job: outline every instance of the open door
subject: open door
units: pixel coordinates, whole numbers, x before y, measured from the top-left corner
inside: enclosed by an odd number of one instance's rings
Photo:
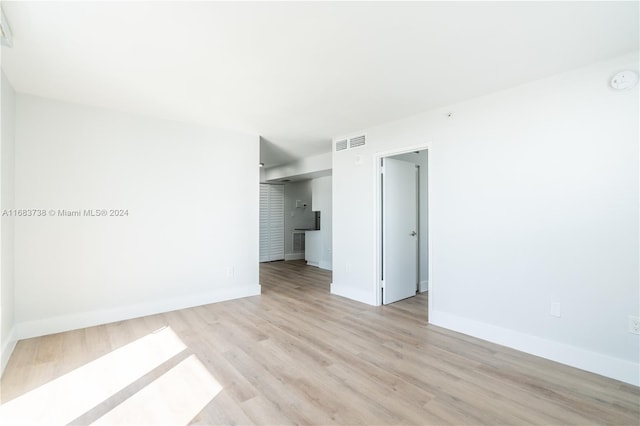
[[[404,161],[388,158],[383,158],[382,199],[382,254],[383,304],[387,304],[416,295],[417,277],[418,224],[417,219],[417,181],[416,177],[417,169],[415,164]]]

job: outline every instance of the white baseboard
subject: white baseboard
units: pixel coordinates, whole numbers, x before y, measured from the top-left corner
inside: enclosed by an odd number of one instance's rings
[[[438,311],[429,312],[429,322],[432,324],[508,347],[587,371],[637,386],[640,386],[640,364],[630,361],[609,356],[559,342],[549,340],[519,332]]]
[[[97,311],[85,312],[19,323],[15,325],[16,339],[23,339],[83,328],[150,315],[182,309],[250,296],[260,295],[261,289],[259,284],[224,288],[209,292],[153,301],[146,303],[132,305]]]
[[[14,325],[11,329],[8,336],[3,345],[0,355],[0,377],[1,377],[10,358],[15,347],[17,342],[16,335],[16,328]]]
[[[366,292],[359,289],[355,289],[351,287],[343,286],[332,283],[330,293],[336,295],[344,297],[363,303],[375,306],[376,302],[373,292]]]
[[[428,291],[428,280],[421,280],[419,284],[419,292],[421,293],[427,291]]]
[[[304,259],[305,253],[291,253],[289,254],[285,254],[285,261],[295,260],[299,260]]]
[[[319,267],[319,262],[308,260],[306,262],[308,266],[312,266]]]

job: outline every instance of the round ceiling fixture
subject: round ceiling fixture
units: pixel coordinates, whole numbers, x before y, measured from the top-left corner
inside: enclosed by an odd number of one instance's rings
[[[618,90],[622,90],[630,88],[636,85],[638,81],[638,74],[635,72],[630,70],[626,70],[618,73],[612,77],[610,84],[612,88]]]

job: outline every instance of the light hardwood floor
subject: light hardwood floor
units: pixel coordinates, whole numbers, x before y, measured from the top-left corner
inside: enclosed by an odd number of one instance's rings
[[[279,424],[576,424],[640,424],[640,389],[427,324],[427,294],[386,306],[372,307],[329,294],[330,273],[295,261],[261,264],[262,295],[32,339],[19,342],[2,379],[1,424],[3,407],[17,411],[21,403],[30,410],[21,413],[28,417],[38,410],[38,401],[56,399],[50,410],[59,410],[62,423],[89,424],[99,419],[106,423]],[[138,364],[130,357],[149,339],[156,339],[152,350],[148,350]],[[162,335],[170,329],[179,345],[158,346]],[[119,360],[109,367],[110,356],[128,351],[132,364]],[[56,416],[45,411],[39,414],[55,424]],[[208,373],[219,387],[204,383]],[[186,360],[201,362],[187,367]]]

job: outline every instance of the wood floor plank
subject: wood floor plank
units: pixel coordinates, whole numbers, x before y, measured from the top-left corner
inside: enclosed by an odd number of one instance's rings
[[[82,370],[84,366],[150,334],[169,329],[185,348],[181,353],[86,412],[73,413],[80,422],[97,419],[110,413],[142,412],[170,406],[177,418],[190,418],[193,425],[222,424],[284,425],[289,424],[373,424],[396,425],[419,424],[449,424],[580,425],[595,424],[640,425],[640,388],[625,384],[428,324],[427,293],[386,306],[373,307],[330,294],[331,272],[306,266],[303,261],[261,263],[262,295],[192,308],[18,342],[1,382],[0,424],[4,405],[30,396],[34,389],[47,389],[47,384],[69,372]],[[178,412],[182,406],[158,393],[154,402],[132,407],[132,403],[156,378],[170,388],[168,379],[181,360],[194,355],[222,390],[197,413]],[[116,372],[107,370],[104,377],[81,382],[75,392],[86,392]],[[192,383],[191,377],[179,377],[178,383]],[[73,410],[73,392],[65,400]],[[116,416],[123,425],[127,420]]]

